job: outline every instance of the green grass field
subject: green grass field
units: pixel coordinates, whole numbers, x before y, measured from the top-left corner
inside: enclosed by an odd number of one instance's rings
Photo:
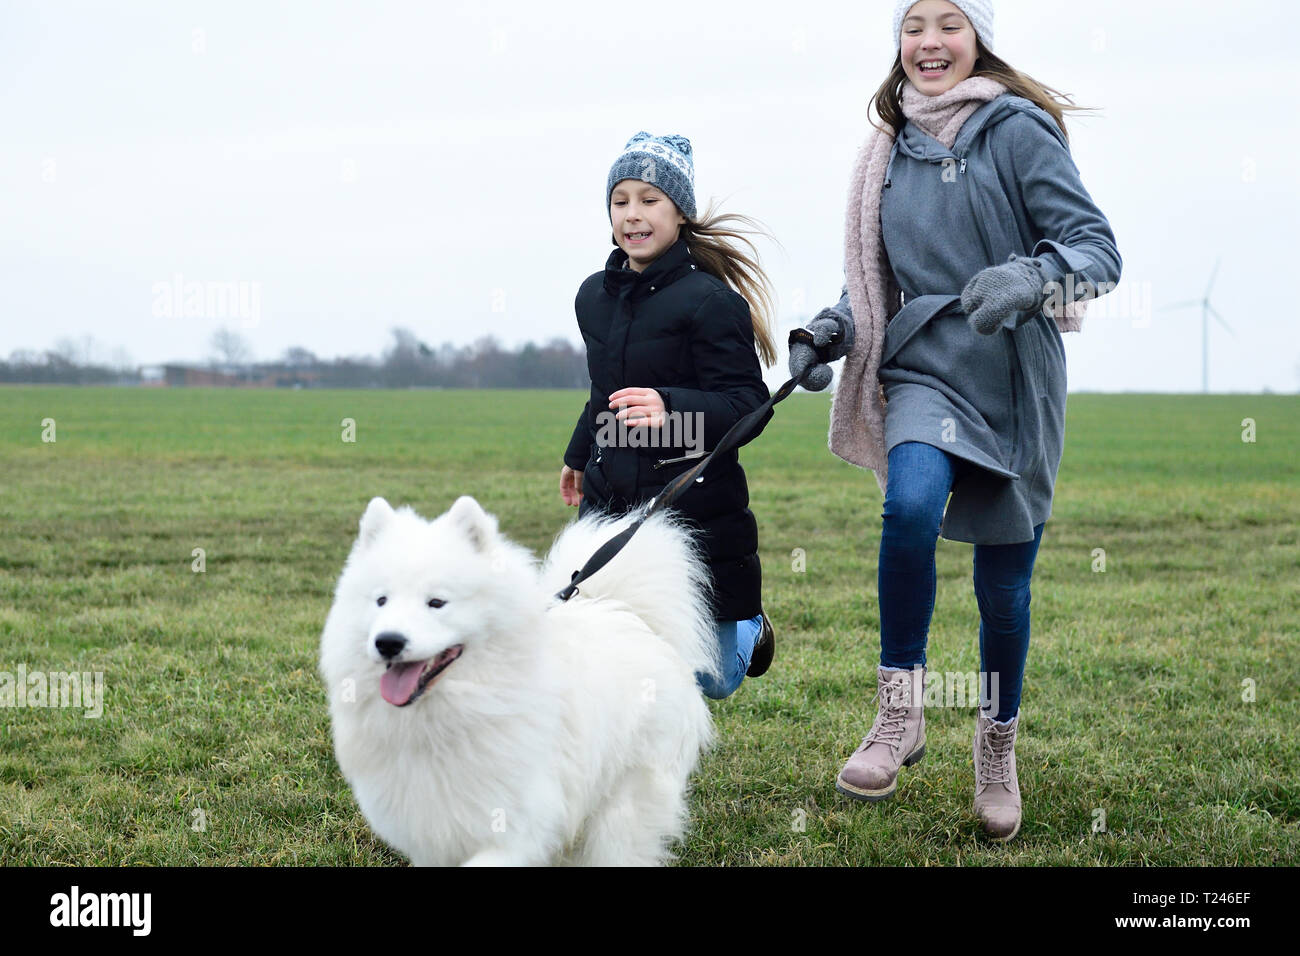
[[[778,628],[777,658],[769,674],[713,706],[720,740],[696,774],[692,834],[680,851],[682,865],[1295,864],[1300,857],[1300,396],[1071,396],[1066,451],[1034,578],[1033,625],[1017,750],[1025,822],[1012,844],[986,842],[971,812],[973,710],[938,706],[927,711],[928,753],[885,804],[854,804],[833,790],[835,773],[872,724],[878,642],[875,581],[881,497],[873,476],[833,457],[826,448],[827,396],[797,394],[780,406],[763,436],[742,451],[761,537],[766,609]],[[542,552],[573,513],[557,494],[561,454],[584,399],[578,392],[293,392],[0,388],[0,671],[103,671],[106,695],[101,719],[72,708],[0,707],[0,864],[93,865],[394,864],[402,860],[370,834],[333,759],[324,691],[316,672],[318,636],[363,506],[377,493],[433,517],[463,493],[473,494],[515,540]],[[971,546],[940,540],[930,671],[977,671],[978,616],[971,586]],[[341,441],[343,418],[356,420],[356,442]],[[43,419],[54,419],[56,442],[42,441]],[[205,572],[192,571],[194,548],[205,549]],[[1255,442],[1241,440],[1245,418],[1255,420]]]

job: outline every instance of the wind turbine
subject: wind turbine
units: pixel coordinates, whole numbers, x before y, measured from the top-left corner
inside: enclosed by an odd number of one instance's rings
[[[1202,309],[1202,351],[1203,355],[1202,386],[1203,393],[1208,393],[1208,319],[1211,313],[1229,333],[1235,337],[1235,334],[1222,317],[1210,304],[1209,297],[1219,266],[1220,259],[1216,258],[1216,263],[1203,298],[1199,300],[1189,300],[1164,307],[1159,311],[1164,311],[1196,305],[1200,305]]]

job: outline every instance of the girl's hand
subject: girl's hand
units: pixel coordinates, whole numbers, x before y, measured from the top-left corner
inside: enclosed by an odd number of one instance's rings
[[[571,506],[578,506],[582,497],[583,472],[575,470],[564,464],[561,471],[560,482],[560,493],[565,504]]]
[[[662,425],[665,417],[665,408],[662,397],[656,390],[649,388],[627,387],[610,394],[609,409],[620,408],[616,415],[616,419],[625,421],[629,427],[651,426],[658,427]]]
[[[1040,308],[1048,293],[1041,260],[1012,255],[1008,262],[981,270],[968,282],[961,295],[962,306],[972,328],[979,333],[989,335],[996,333],[1011,316],[1018,312]]]

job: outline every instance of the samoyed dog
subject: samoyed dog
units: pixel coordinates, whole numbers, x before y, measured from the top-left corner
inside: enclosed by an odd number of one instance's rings
[[[566,603],[554,597],[594,552],[649,506],[617,519],[596,513],[572,521],[558,536],[544,563],[499,533],[496,519],[464,495],[434,521],[375,497],[365,510],[322,633],[320,670],[327,687],[336,759],[374,833],[418,865],[651,865],[672,860],[671,845],[686,834],[688,780],[713,735],[710,711],[696,683],[695,672],[717,672],[716,643],[707,598],[708,570],[681,520],[662,512],[651,517],[609,563],[590,577]]]

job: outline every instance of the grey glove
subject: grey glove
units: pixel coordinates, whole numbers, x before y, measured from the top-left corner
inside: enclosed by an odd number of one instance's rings
[[[832,380],[832,371],[826,362],[834,361],[847,355],[853,345],[853,326],[843,315],[831,309],[824,309],[807,324],[806,328],[813,338],[814,346],[796,342],[790,345],[788,366],[791,377],[799,380],[807,369],[811,369],[801,383],[804,388],[813,391],[824,390]],[[840,340],[832,344],[830,340],[834,332],[840,332]]]
[[[1042,259],[1022,257],[1012,254],[1007,263],[983,269],[968,282],[961,295],[961,305],[973,330],[985,335],[995,334],[1015,312],[1038,309],[1047,297],[1047,280]]]

